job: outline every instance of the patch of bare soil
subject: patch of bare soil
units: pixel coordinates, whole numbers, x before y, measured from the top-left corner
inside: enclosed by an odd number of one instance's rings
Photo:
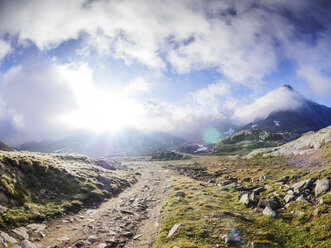
[[[160,210],[162,203],[169,196],[171,188],[171,183],[168,171],[152,165],[143,168],[137,183],[116,197],[111,199],[95,209],[89,209],[65,218],[46,223],[47,227],[44,233],[45,237],[40,239],[37,243],[43,247],[101,247],[126,247],[137,248],[142,247],[146,248],[151,246],[157,233],[160,214]]]

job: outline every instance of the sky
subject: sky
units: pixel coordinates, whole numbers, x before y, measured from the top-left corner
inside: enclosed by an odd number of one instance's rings
[[[326,0],[137,0],[0,0],[0,138],[10,144],[51,139],[56,140],[67,136],[75,130],[89,130],[95,132],[114,132],[128,125],[143,131],[159,131],[172,132],[198,126],[202,123],[208,125],[218,118],[227,123],[245,124],[266,113],[279,109],[291,109],[296,106],[298,96],[278,88],[284,84],[289,84],[305,97],[331,107],[331,2]]]

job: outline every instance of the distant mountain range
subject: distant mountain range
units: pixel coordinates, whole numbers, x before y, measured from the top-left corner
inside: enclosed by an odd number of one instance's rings
[[[92,157],[108,157],[119,152],[140,153],[148,153],[163,150],[170,149],[184,143],[184,140],[166,133],[156,132],[146,134],[131,128],[127,128],[118,133],[114,134],[105,133],[97,135],[90,133],[81,133],[73,135],[70,137],[56,141],[30,142],[22,144],[18,149],[22,150],[57,153],[78,153],[85,154]]]
[[[216,121],[210,124],[214,127],[219,128],[219,135],[221,138],[216,145],[215,151],[220,152],[237,152],[240,150],[244,150],[248,151],[257,148],[281,145],[298,137],[302,134],[309,131],[316,131],[327,126],[331,125],[331,108],[319,104],[307,99],[298,93],[289,85],[283,85],[277,90],[295,99],[301,104],[295,108],[288,106],[288,110],[272,111],[262,118],[258,118],[248,124],[241,126],[235,123],[232,128],[229,121],[220,124]],[[149,153],[166,149],[170,150],[175,148],[186,151],[188,146],[190,151],[195,152],[201,147],[204,147],[204,141],[201,135],[206,125],[201,125],[199,130],[199,123],[193,123],[192,127],[185,130],[181,133],[175,135],[162,132],[144,133],[132,128],[127,128],[117,133],[113,134],[105,133],[97,135],[90,133],[79,133],[72,135],[68,138],[55,141],[31,142],[23,144],[18,148],[24,150],[44,152],[69,153],[80,153],[95,157],[105,157],[119,152],[140,153]],[[271,99],[275,105],[279,103],[285,99]]]

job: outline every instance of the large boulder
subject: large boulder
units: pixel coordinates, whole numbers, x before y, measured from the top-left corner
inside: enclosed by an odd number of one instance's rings
[[[328,179],[326,177],[325,179],[317,180],[316,182],[315,191],[315,195],[316,197],[328,191],[330,187],[330,183]]]
[[[267,206],[263,211],[263,215],[267,216],[271,218],[274,218],[276,216],[276,212],[271,209],[271,208]]]

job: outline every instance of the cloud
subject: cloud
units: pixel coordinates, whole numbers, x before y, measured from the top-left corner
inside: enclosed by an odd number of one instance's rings
[[[298,75],[302,77],[306,80],[307,80],[310,86],[317,95],[329,97],[331,90],[331,78],[326,76],[320,71],[316,68],[314,67],[310,67],[306,66],[308,67],[301,67],[298,71]]]
[[[57,138],[65,134],[66,127],[62,126],[58,119],[62,114],[70,112],[75,109],[75,102],[72,96],[72,92],[70,88],[59,72],[57,67],[53,65],[45,63],[28,60],[21,65],[13,67],[2,77],[2,89],[1,94],[2,104],[5,110],[2,115],[2,121],[6,120],[10,125],[10,130],[2,130],[7,136],[9,142],[14,144],[18,141],[40,140],[46,137],[50,139]]]
[[[11,50],[11,45],[7,42],[3,40],[0,39],[0,63],[1,61],[6,55],[10,53],[12,49]]]
[[[92,50],[97,51],[100,56],[111,56],[118,59],[122,59],[128,64],[138,62],[152,69],[167,70],[166,64],[171,64],[171,69],[179,73],[188,73],[194,70],[210,68],[215,68],[229,79],[233,81],[248,85],[253,81],[261,81],[264,77],[277,69],[280,58],[284,56],[299,62],[300,53],[291,51],[300,41],[310,50],[318,50],[318,45],[324,34],[330,32],[330,19],[325,1],[302,1],[298,0],[288,1],[283,0],[269,1],[247,0],[248,1],[231,0],[215,1],[181,0],[177,1],[165,0],[114,1],[116,0],[88,1],[83,0],[71,1],[60,0],[56,1],[49,0],[13,1],[4,0],[0,9],[0,36],[8,36],[22,46],[27,46],[31,43],[35,44],[41,51],[47,51],[56,47],[66,41],[74,39],[81,39],[83,45],[78,51],[82,54],[88,54]]]
[[[295,110],[301,107],[304,102],[304,98],[294,90],[290,89],[286,86],[283,86],[275,90],[271,91],[265,95],[254,100],[251,104],[245,105],[240,105],[236,106],[232,116],[230,117],[234,123],[241,125],[247,124],[256,120],[261,119],[265,117],[274,111],[278,111]]]

